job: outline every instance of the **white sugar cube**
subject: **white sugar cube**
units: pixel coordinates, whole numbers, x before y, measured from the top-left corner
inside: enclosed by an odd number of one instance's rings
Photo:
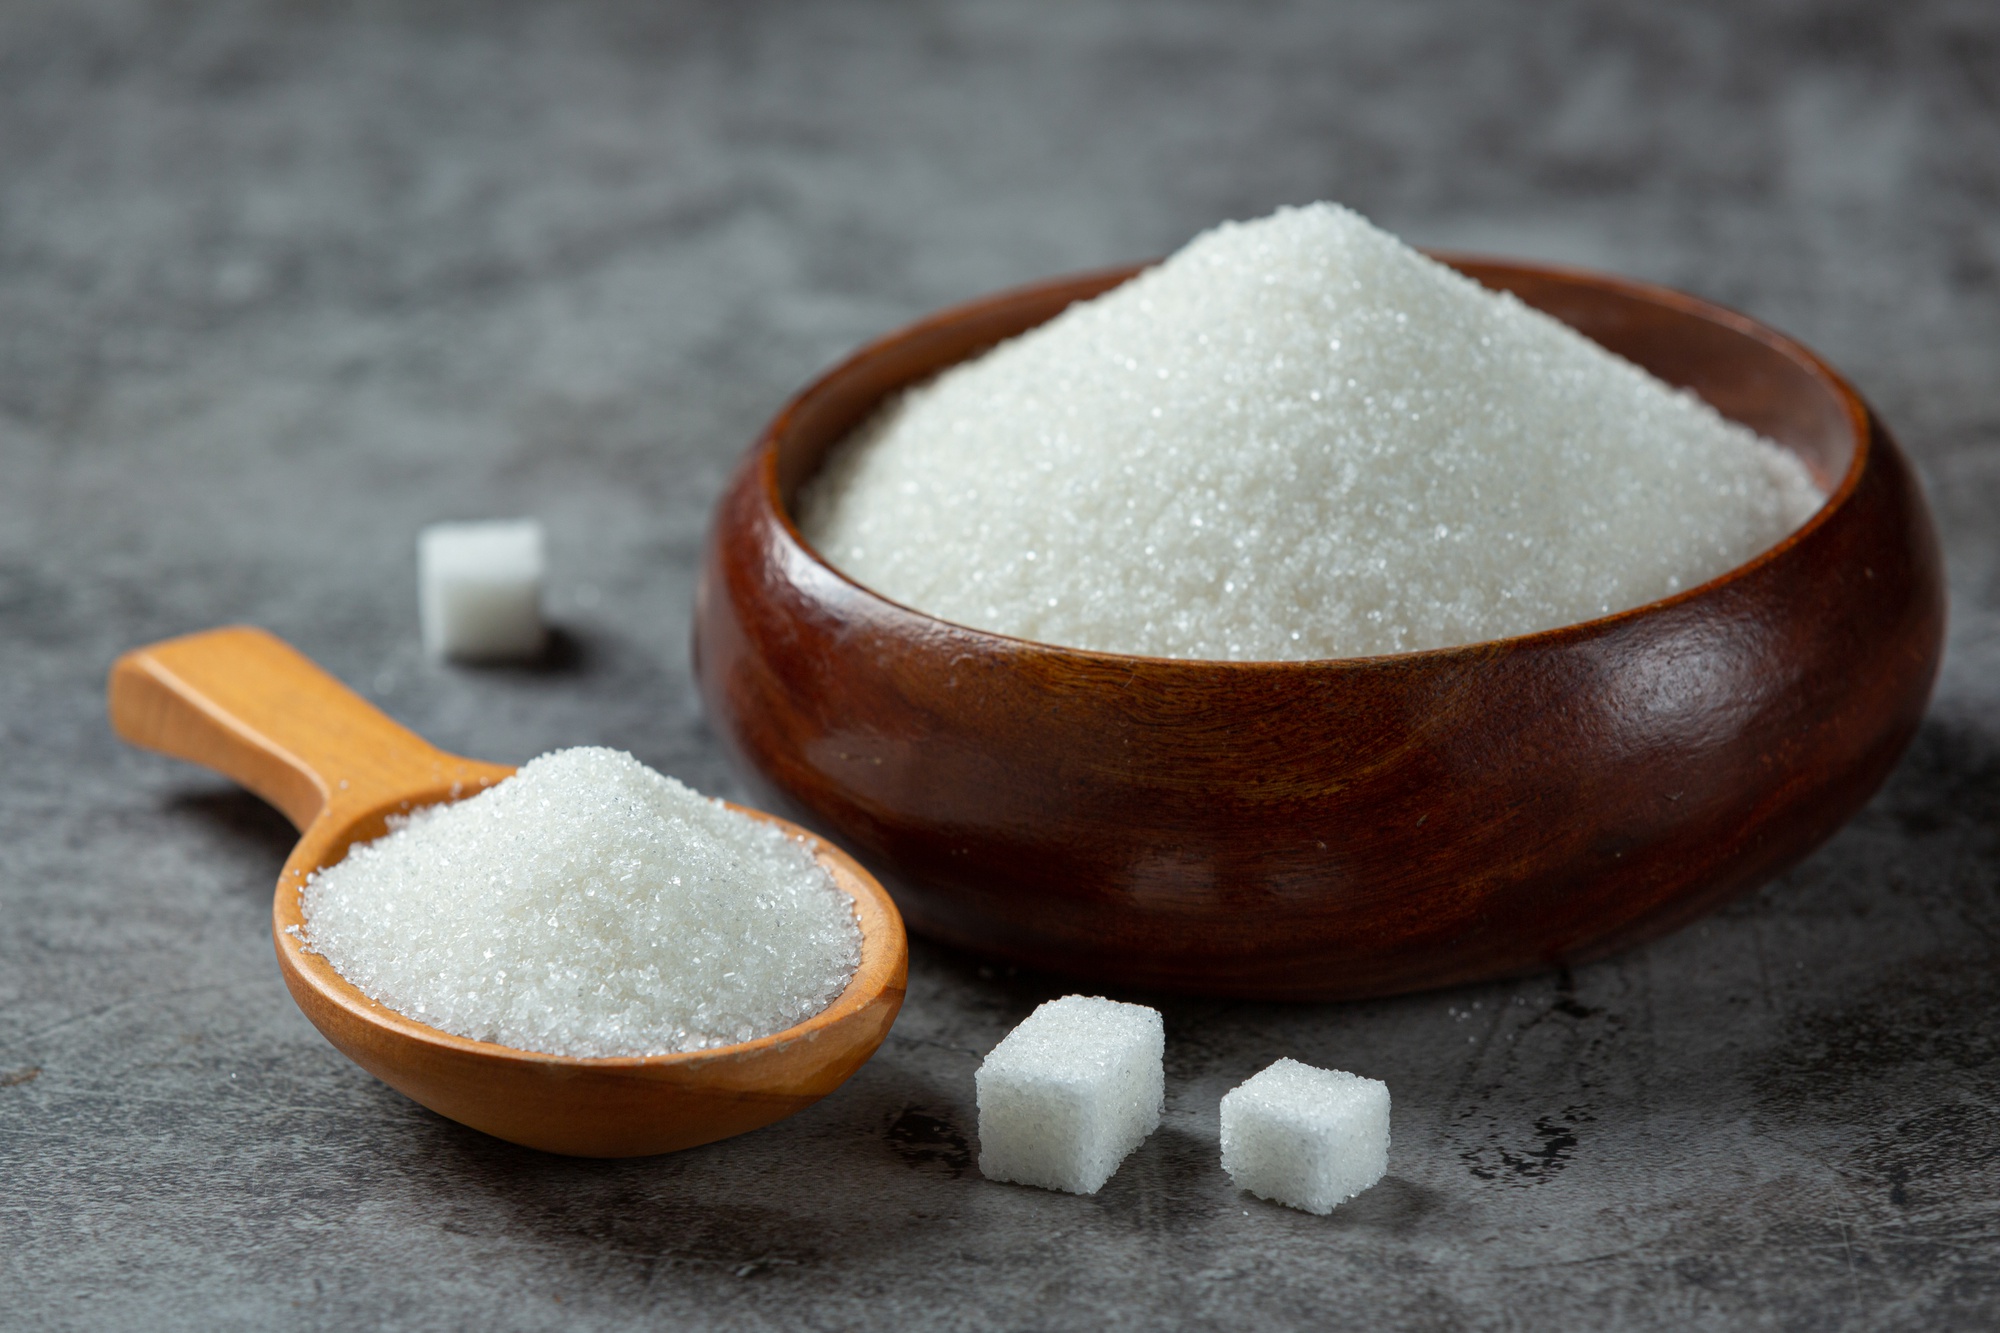
[[[1282,1058],[1224,1096],[1221,1102],[1222,1165],[1238,1186],[1267,1199],[1321,1215],[1374,1184],[1386,1172],[1391,1100],[1385,1083],[1344,1072],[1321,1069]]]
[[[1097,1193],[1127,1155],[1159,1125],[1163,1104],[1163,1024],[1156,1009],[1094,997],[1069,996],[1042,1004],[991,1051],[976,1073],[981,1172],[988,1178],[1083,1194]]]
[[[544,567],[544,539],[541,525],[533,520],[433,524],[419,536],[419,600],[424,645],[431,656],[464,660],[514,660],[531,658],[542,650],[544,635],[540,607]]]

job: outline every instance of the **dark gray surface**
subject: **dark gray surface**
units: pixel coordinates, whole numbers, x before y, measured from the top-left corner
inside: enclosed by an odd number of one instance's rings
[[[1991,6],[1119,5],[322,6],[18,4],[0,10],[0,1267],[0,1326],[17,1327],[1118,1327],[1196,1326],[1987,1328],[2000,1320],[2000,615],[2000,17]],[[296,1013],[275,975],[266,914],[288,827],[218,778],[117,745],[102,722],[102,672],[121,648],[239,619],[271,626],[443,746],[510,762],[562,744],[609,742],[709,790],[735,790],[688,683],[685,627],[704,516],[733,457],[785,394],[849,346],[940,304],[1024,279],[1161,252],[1215,221],[1323,196],[1347,200],[1416,240],[1591,264],[1680,285],[1759,314],[1820,348],[1872,395],[1923,466],[1950,553],[1953,641],[1930,721],[1883,795],[1805,866],[1701,926],[1575,976],[1325,1008],[1170,1001],[1166,1125],[1091,1199],[985,1183],[969,1162],[977,1058],[1056,983],[916,946],[909,1006],[880,1056],[834,1098],[771,1130],[660,1160],[603,1164],[536,1156],[441,1122],[347,1064]],[[1279,1054],[1385,1077],[1396,1100],[1391,1178],[1326,1220],[1238,1196],[1215,1165],[1218,1095]],[[411,541],[426,520],[519,513],[547,521],[567,660],[544,672],[443,670],[419,657]]]

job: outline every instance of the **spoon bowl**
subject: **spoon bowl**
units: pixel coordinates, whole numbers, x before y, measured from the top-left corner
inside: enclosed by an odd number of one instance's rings
[[[860,962],[847,988],[820,1014],[759,1040],[692,1052],[628,1058],[567,1058],[459,1037],[417,1022],[369,998],[305,945],[300,893],[311,874],[342,859],[351,845],[383,836],[393,815],[479,793],[515,770],[447,754],[401,727],[279,639],[260,630],[236,626],[166,641],[123,655],[110,673],[109,704],[114,728],[129,742],[218,769],[274,804],[303,831],[277,882],[272,915],[273,937],[283,978],[303,1013],[336,1048],[384,1082],[445,1117],[523,1146],[575,1156],[624,1157],[675,1151],[755,1129],[797,1112],[837,1088],[879,1048],[900,1008],[907,977],[907,942],[899,913],[880,885],[844,852],[781,818],[733,806],[802,840],[852,902],[862,937]]]

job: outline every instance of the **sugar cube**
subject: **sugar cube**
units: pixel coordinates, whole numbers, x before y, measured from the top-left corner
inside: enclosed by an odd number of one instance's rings
[[[540,605],[544,568],[544,539],[541,525],[533,520],[433,524],[419,536],[419,599],[424,645],[431,656],[461,660],[502,660],[531,658],[541,651],[544,639]]]
[[[1102,998],[1072,995],[1042,1004],[991,1051],[975,1074],[981,1170],[985,1177],[1082,1194],[1096,1194],[1127,1155],[1159,1125],[1163,1104],[1163,1024],[1156,1009]]]
[[[1350,1073],[1316,1068],[1290,1059],[1280,1059],[1224,1096],[1221,1102],[1222,1165],[1239,1187],[1273,1201],[1321,1215],[1374,1184],[1386,1171],[1391,1100],[1385,1083]]]

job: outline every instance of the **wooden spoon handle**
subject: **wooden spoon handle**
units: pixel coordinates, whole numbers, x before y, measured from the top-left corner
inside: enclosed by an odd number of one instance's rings
[[[508,770],[448,755],[396,723],[278,637],[260,629],[233,626],[164,641],[126,653],[113,665],[108,688],[109,713],[116,733],[132,743],[210,767],[233,778],[280,809],[302,830],[330,809],[359,810],[421,789],[460,780],[484,786]]]

